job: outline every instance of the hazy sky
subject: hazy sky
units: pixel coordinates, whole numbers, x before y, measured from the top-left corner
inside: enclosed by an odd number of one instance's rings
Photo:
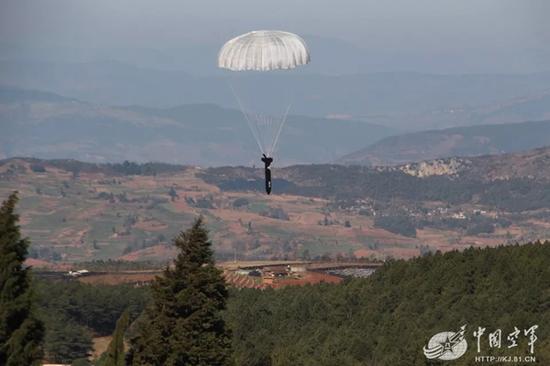
[[[114,48],[118,47],[168,49],[188,46],[192,44],[219,44],[230,37],[252,29],[269,28],[290,30],[301,34],[335,38],[347,41],[376,55],[399,58],[402,65],[391,67],[414,70],[421,68],[424,63],[438,72],[525,72],[550,70],[550,1],[546,0],[281,0],[274,1],[256,0],[45,0],[0,0],[0,41],[13,45],[31,47],[47,47],[54,46],[92,48]],[[498,64],[493,70],[492,63]]]

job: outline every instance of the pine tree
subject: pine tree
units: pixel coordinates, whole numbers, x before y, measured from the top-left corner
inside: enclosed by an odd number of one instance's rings
[[[34,315],[32,293],[30,286],[30,277],[29,268],[23,268],[23,263],[26,257],[29,243],[27,239],[22,238],[20,232],[18,224],[18,217],[15,213],[15,207],[18,200],[17,192],[13,192],[2,204],[0,211],[0,365],[13,366],[38,364],[43,354],[41,346],[44,332],[43,324]]]
[[[129,313],[126,309],[117,321],[115,330],[113,334],[113,337],[108,347],[106,354],[105,361],[100,365],[105,366],[125,366],[124,339],[124,334],[129,324]]]
[[[62,315],[54,314],[44,314],[43,318],[47,327],[45,338],[44,350],[47,356],[48,360],[54,363],[70,363],[78,359],[87,358],[90,354],[92,347],[92,339],[90,331],[82,325]]]
[[[220,313],[225,307],[228,294],[221,272],[214,265],[212,248],[202,218],[198,218],[190,229],[179,234],[174,240],[174,245],[180,250],[173,266],[165,269],[162,277],[157,277],[152,287],[153,293],[153,303],[144,313],[143,320],[136,327],[136,335],[131,341],[131,347],[127,360],[130,365],[186,365],[207,366],[226,365],[230,363],[231,351],[231,338]]]

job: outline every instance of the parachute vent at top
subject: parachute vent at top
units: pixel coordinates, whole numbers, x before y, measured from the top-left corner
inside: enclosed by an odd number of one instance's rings
[[[218,67],[228,69],[234,71],[245,71],[249,70],[262,71],[266,71],[284,69],[292,69],[305,64],[309,63],[310,59],[309,51],[305,42],[302,38],[292,33],[282,31],[266,30],[254,31],[241,35],[226,42],[219,52],[218,59]]]

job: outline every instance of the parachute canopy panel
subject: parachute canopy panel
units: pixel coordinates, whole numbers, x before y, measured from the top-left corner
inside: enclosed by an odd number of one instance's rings
[[[302,38],[292,33],[282,31],[268,30],[262,30],[258,31],[254,31],[241,35],[226,42],[219,52],[218,59],[218,67],[235,71],[265,71],[285,69],[292,69],[305,64],[309,63],[310,59],[309,51],[305,42]]]

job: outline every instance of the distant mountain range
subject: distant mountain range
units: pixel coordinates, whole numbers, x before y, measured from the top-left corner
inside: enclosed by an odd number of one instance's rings
[[[169,108],[157,108],[137,106],[114,107],[98,105],[48,92],[3,86],[0,90],[0,118],[3,132],[0,136],[0,157],[31,156],[42,158],[68,158],[96,162],[139,161],[159,161],[178,164],[193,164],[207,166],[234,165],[252,165],[258,163],[258,150],[241,112],[211,104],[192,104]],[[389,128],[361,121],[319,118],[291,115],[282,135],[277,161],[280,165],[335,162],[350,165],[397,165],[413,162],[458,156],[463,157],[516,152],[550,145],[550,121],[527,122],[460,127],[401,134]],[[527,115],[536,115],[535,110],[543,111],[548,98],[519,100],[509,105],[502,105],[499,110],[524,110]],[[494,120],[503,119],[496,114]]]
[[[546,146],[550,146],[550,120],[546,121],[515,123],[495,125],[488,125],[432,130],[387,137],[362,149],[342,157],[338,162],[349,165],[397,165],[412,162],[457,156],[474,156],[515,152]]]
[[[58,95],[53,93],[7,87],[0,87],[0,119],[2,126],[0,137],[0,157],[29,156],[44,158],[70,158],[94,162],[114,162],[128,160],[142,162],[150,161],[211,166],[228,165],[247,165],[258,164],[260,154],[241,112],[209,104],[191,104],[172,108],[118,107],[101,106]],[[290,115],[281,136],[276,164],[307,163],[318,163],[332,161],[336,158],[393,133],[392,129],[360,121],[314,118]]]
[[[529,120],[542,120],[550,118],[550,73],[519,75],[437,75],[406,72],[335,75],[312,73],[307,69],[286,73],[249,73],[236,75],[226,72],[217,72],[204,75],[177,70],[147,68],[114,61],[88,62],[64,62],[12,61],[0,61],[0,83],[27,89],[47,90],[59,94],[102,105],[140,105],[159,108],[165,108],[177,105],[199,103],[211,103],[226,107],[236,107],[236,102],[227,83],[228,79],[237,80],[238,87],[244,94],[254,93],[254,103],[266,104],[286,93],[291,94],[294,102],[292,112],[301,115],[324,117],[331,116],[364,121],[409,131],[493,123],[518,122]]]

